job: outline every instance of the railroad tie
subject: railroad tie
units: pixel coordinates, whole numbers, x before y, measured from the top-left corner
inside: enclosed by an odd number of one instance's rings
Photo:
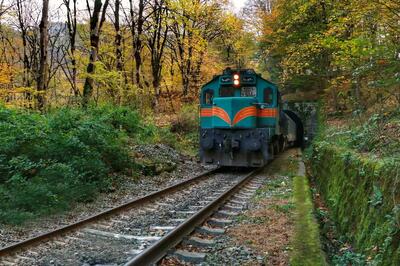
[[[247,203],[244,201],[240,201],[232,199],[233,200],[231,200],[227,203],[230,203],[238,205],[245,206]]]
[[[197,213],[194,211],[170,211],[170,213],[182,214],[187,215],[191,215]]]
[[[150,226],[150,228],[149,229],[153,231],[171,231],[175,229],[177,227],[173,226]]]
[[[134,249],[130,250],[124,253],[128,255],[133,255],[135,256],[141,253],[142,251],[143,253],[143,249]]]
[[[244,187],[248,189],[256,190],[260,188],[260,186],[252,186],[248,185]]]
[[[152,242],[156,241],[160,239],[160,237],[156,236],[140,236],[126,235],[115,233],[106,232],[87,228],[82,230],[90,234],[97,235],[105,237],[109,237],[119,239],[135,240],[139,241],[143,241]]]
[[[231,211],[238,212],[242,211],[243,209],[243,207],[230,205],[228,204],[227,204],[222,207],[225,209],[227,209]]]
[[[209,247],[214,245],[215,243],[215,241],[213,240],[200,238],[198,237],[189,237],[189,238],[184,240],[183,243],[189,245],[190,245],[201,248],[204,247]]]
[[[194,205],[187,207],[192,210],[198,210],[203,208],[206,206],[201,206],[197,205],[199,206],[192,206]]]
[[[203,226],[196,228],[196,230],[199,233],[209,235],[220,235],[225,233],[225,229],[217,228],[213,228],[205,226]]]
[[[211,218],[206,222],[209,224],[214,226],[218,226],[223,227],[228,225],[232,223],[232,220],[224,219]]]
[[[209,196],[205,197],[205,199],[212,201],[216,199],[215,197],[214,197]]]
[[[237,194],[241,196],[249,197],[249,198],[253,196],[254,193],[248,193],[241,191]]]
[[[186,220],[181,218],[177,218],[175,219],[171,219],[169,220],[170,222],[181,223],[185,221]]]
[[[252,189],[244,188],[240,191],[247,193],[251,193],[252,194],[256,192],[256,189]]]
[[[220,210],[214,215],[219,216],[226,217],[237,216],[240,214],[237,212],[233,212],[221,210]]]
[[[184,250],[177,250],[172,254],[177,257],[181,260],[186,262],[191,263],[197,264],[203,262],[206,256],[206,254],[204,253],[195,252],[191,252]]]
[[[232,197],[234,198],[245,201],[250,199],[251,197],[246,196],[242,196],[237,194]]]

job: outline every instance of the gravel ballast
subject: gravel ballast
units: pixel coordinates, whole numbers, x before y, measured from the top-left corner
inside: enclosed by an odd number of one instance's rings
[[[204,167],[197,163],[195,159],[181,154],[168,146],[160,144],[155,145],[140,145],[132,148],[133,155],[140,161],[140,158],[146,158],[149,165],[153,164],[160,169],[163,168],[169,168],[156,175],[139,176],[135,177],[126,176],[122,176],[119,183],[116,187],[113,192],[100,194],[93,202],[75,204],[72,209],[64,213],[41,218],[34,221],[27,222],[20,226],[13,226],[0,224],[0,247],[4,247],[32,237],[78,221],[105,210],[124,203],[131,199],[143,196],[152,192],[154,192],[183,180],[191,178],[211,168],[209,167]]]

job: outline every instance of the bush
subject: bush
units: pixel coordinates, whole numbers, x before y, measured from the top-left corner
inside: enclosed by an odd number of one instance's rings
[[[89,108],[85,110],[65,108],[54,110],[45,115],[23,111],[10,110],[0,106],[0,222],[11,223],[20,223],[27,219],[67,209],[75,202],[92,200],[97,192],[107,190],[112,182],[110,173],[122,171],[126,169],[135,167],[135,163],[129,156],[127,147],[129,134],[133,138],[148,135],[148,131],[142,124],[138,114],[124,107],[104,106]]]
[[[175,147],[188,153],[191,155],[197,154],[199,142],[199,119],[198,110],[197,106],[193,105],[187,105],[183,106],[176,119],[172,124],[170,131],[177,134],[178,140],[175,140]]]
[[[173,132],[182,133],[188,133],[197,131],[199,126],[199,122],[198,109],[195,105],[186,105],[181,108],[181,109],[175,121],[173,121],[171,128],[172,133]]]

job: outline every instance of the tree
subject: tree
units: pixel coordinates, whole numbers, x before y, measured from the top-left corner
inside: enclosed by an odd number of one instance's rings
[[[48,86],[48,50],[47,52],[48,46],[48,22],[49,4],[49,0],[43,0],[42,13],[42,17],[41,22],[39,26],[40,34],[40,45],[39,43],[40,51],[40,62],[38,75],[37,82],[37,86],[38,94],[37,96],[39,109],[43,109],[45,102],[45,94],[47,90]]]
[[[122,72],[123,70],[123,63],[122,42],[122,37],[120,25],[120,10],[121,4],[120,0],[115,0],[114,14],[114,18],[115,38],[115,45],[116,63],[116,67],[117,71]]]
[[[169,32],[168,17],[168,11],[165,0],[156,0],[151,4],[150,16],[147,27],[148,31],[146,43],[150,51],[151,57],[151,63],[152,83],[154,91],[153,109],[157,108],[160,94],[160,85],[162,77],[163,60],[165,48],[166,46],[167,36]]]
[[[101,0],[94,0],[93,13],[90,8],[89,1],[86,1],[90,19],[90,52],[89,63],[87,67],[87,75],[84,86],[83,91],[83,104],[85,107],[88,103],[93,93],[94,84],[94,80],[92,76],[95,72],[95,64],[98,58],[100,35],[101,29],[105,20],[106,16],[106,12],[109,2],[108,0],[105,1],[104,6]]]
[[[142,43],[143,35],[143,28],[145,21],[145,14],[144,14],[146,6],[147,1],[141,0],[138,1],[138,7],[137,18],[136,18],[134,9],[134,0],[129,0],[130,6],[130,15],[131,25],[130,25],[132,37],[133,56],[135,61],[135,70],[134,75],[136,84],[142,89],[141,74],[142,62],[142,58],[141,54],[143,47],[143,41]]]
[[[19,27],[20,33],[21,34],[23,55],[22,54],[23,68],[23,86],[29,87],[31,84],[31,80],[29,75],[30,71],[31,65],[28,55],[28,27],[26,24],[24,0],[16,0],[16,8]]]
[[[80,96],[80,92],[77,86],[77,71],[78,69],[76,57],[76,47],[77,25],[77,0],[63,0],[64,5],[66,6],[67,12],[67,20],[66,25],[68,30],[69,44],[69,53],[67,50],[66,52],[69,56],[63,58],[67,61],[64,68],[64,64],[61,64],[63,71],[67,78],[71,86],[73,94],[76,97]]]
[[[188,96],[191,90],[192,84],[194,89],[199,88],[199,83],[198,75],[203,62],[208,43],[216,39],[221,33],[222,28],[221,19],[223,17],[222,12],[221,3],[216,1],[209,1],[192,0],[188,1],[173,1],[169,2],[169,7],[172,21],[171,30],[172,34],[168,40],[168,44],[172,54],[173,59],[176,63],[179,69],[181,75],[182,93],[184,97]]]

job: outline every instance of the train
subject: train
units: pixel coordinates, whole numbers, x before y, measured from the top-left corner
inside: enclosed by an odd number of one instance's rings
[[[200,93],[200,130],[199,134],[200,158],[201,163],[223,166],[244,167],[260,167],[268,163],[278,154],[288,147],[302,146],[303,138],[303,125],[301,119],[293,111],[284,109],[280,91],[276,85],[261,76],[252,69],[236,69],[226,68],[221,75],[215,75],[212,80],[202,86]]]

